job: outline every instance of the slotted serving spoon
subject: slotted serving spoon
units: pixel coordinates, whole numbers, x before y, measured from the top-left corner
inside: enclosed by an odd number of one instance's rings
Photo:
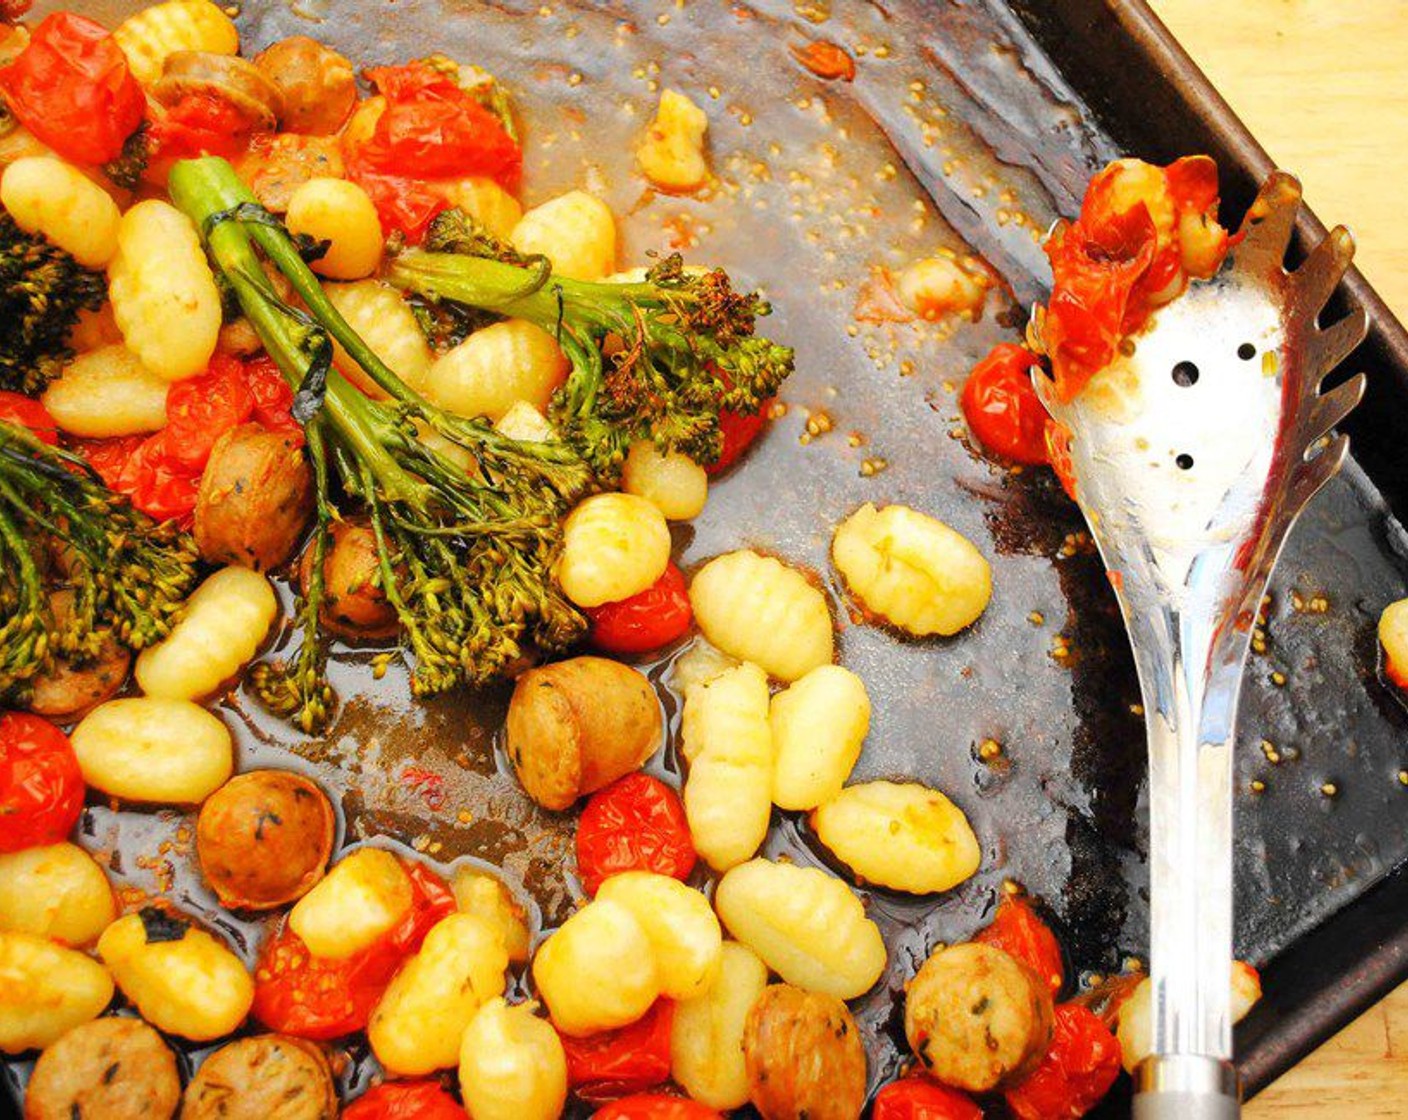
[[[1321,382],[1365,337],[1368,317],[1359,308],[1323,330],[1317,320],[1354,255],[1353,239],[1342,226],[1331,232],[1293,272],[1283,266],[1302,193],[1295,178],[1278,170],[1264,184],[1225,265],[1213,279],[1194,283],[1134,340],[1133,353],[1101,373],[1070,403],[1057,402],[1048,377],[1034,371],[1036,389],[1054,418],[1068,428],[1077,497],[1118,596],[1136,661],[1147,724],[1150,788],[1152,1053],[1137,1072],[1134,1116],[1143,1120],[1219,1120],[1240,1115],[1240,1094],[1232,1057],[1230,990],[1232,951],[1232,752],[1237,701],[1254,622],[1278,553],[1300,511],[1346,458],[1348,437],[1330,432],[1360,401],[1366,384],[1362,373],[1324,394]]]

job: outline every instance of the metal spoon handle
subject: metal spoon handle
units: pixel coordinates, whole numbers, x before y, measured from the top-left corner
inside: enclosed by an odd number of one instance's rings
[[[1240,1096],[1235,1069],[1230,1063],[1202,1057],[1153,1055],[1139,1069],[1132,1113],[1134,1120],[1233,1120],[1240,1115]]]

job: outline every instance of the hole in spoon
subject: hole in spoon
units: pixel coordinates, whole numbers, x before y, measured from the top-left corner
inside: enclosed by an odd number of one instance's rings
[[[1198,367],[1193,362],[1184,360],[1177,363],[1172,369],[1172,378],[1175,384],[1181,387],[1190,387],[1196,384],[1200,375]]]
[[[1255,357],[1256,353],[1256,348],[1253,344],[1248,342],[1240,345],[1237,350],[1237,356],[1244,361],[1248,361]]]
[[[1175,462],[1178,468],[1185,471],[1190,470],[1194,465],[1194,460],[1192,456],[1186,453],[1182,453],[1176,456]]]

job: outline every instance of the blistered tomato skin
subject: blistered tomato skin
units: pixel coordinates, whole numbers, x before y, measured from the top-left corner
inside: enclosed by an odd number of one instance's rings
[[[1000,458],[1024,465],[1039,465],[1047,462],[1046,437],[1047,414],[1031,383],[1030,371],[1038,359],[1023,347],[1012,343],[1003,343],[996,346],[969,374],[961,396],[961,406],[970,430],[986,451]]]
[[[627,1097],[611,1103],[594,1113],[593,1120],[720,1120],[720,1113],[706,1106],[686,1098],[663,1093],[651,1093]]]
[[[569,1086],[578,1097],[588,1101],[606,1101],[646,1090],[667,1081],[671,1070],[670,1043],[674,1006],[672,1000],[657,1000],[642,1018],[627,1026],[578,1038],[562,1035],[562,1043],[566,1056]]]
[[[1045,980],[1054,996],[1060,991],[1064,981],[1064,968],[1062,952],[1056,937],[1025,898],[1018,896],[1003,896],[993,921],[974,936],[973,940],[999,948],[1027,966],[1040,978]]]
[[[1025,1081],[1005,1094],[1008,1107],[1017,1120],[1078,1120],[1103,1099],[1121,1070],[1121,1049],[1119,1043],[1100,1019],[1084,1006],[1072,1003],[1056,1007],[1054,1033],[1050,1049],[1038,1067]]]
[[[590,642],[604,652],[627,655],[647,653],[664,647],[684,636],[692,626],[693,614],[683,576],[678,567],[671,561],[661,576],[652,586],[624,600],[607,603],[585,610],[591,622]]]
[[[982,1120],[983,1113],[977,1104],[964,1093],[943,1086],[920,1073],[895,1081],[881,1089],[873,1103],[872,1120]]]
[[[581,814],[577,834],[578,871],[587,894],[594,895],[607,877],[629,871],[649,871],[686,881],[698,860],[682,804],[678,795],[661,781],[640,772],[624,777],[592,796]]]
[[[70,833],[82,809],[85,787],[78,761],[66,735],[47,720],[27,713],[11,712],[0,715],[0,851],[9,852],[60,842]]]
[[[341,1114],[343,1120],[465,1120],[466,1112],[436,1081],[395,1081],[373,1087],[343,1110]]]

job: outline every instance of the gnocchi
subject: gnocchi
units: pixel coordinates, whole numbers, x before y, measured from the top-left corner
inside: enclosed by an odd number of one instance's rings
[[[0,930],[0,1052],[15,1054],[48,1046],[72,1028],[97,1017],[112,999],[115,984],[105,966],[84,954],[34,934]]]
[[[669,876],[646,871],[629,871],[606,878],[597,892],[596,899],[617,902],[631,913],[644,931],[654,953],[661,993],[671,999],[682,1000],[697,997],[715,983],[720,970],[722,935],[718,920],[705,896],[682,882]]]
[[[646,178],[655,186],[664,191],[685,193],[698,189],[709,180],[709,168],[704,152],[704,141],[708,125],[708,117],[690,98],[674,90],[666,89],[661,94],[656,115],[636,153],[639,165]]]
[[[151,697],[126,697],[105,702],[91,711],[73,730],[71,740],[85,783],[110,795],[137,802],[193,804],[201,802],[228,779],[233,770],[233,748],[230,733],[218,717],[191,701]]]
[[[0,178],[0,201],[18,226],[27,232],[39,234],[66,252],[88,269],[104,269],[116,251],[121,214],[111,196],[76,168],[56,158],[26,157],[11,163]]]
[[[1377,629],[1377,635],[1383,651],[1385,675],[1398,687],[1408,687],[1408,599],[1402,599],[1388,605],[1381,614]]]
[[[148,369],[125,345],[118,343],[82,353],[65,367],[60,377],[50,383],[40,399],[61,430],[72,435],[85,438],[109,438],[153,432],[165,427],[168,383]]]
[[[411,908],[414,891],[409,877],[396,856],[377,848],[361,848],[344,857],[294,905],[288,916],[288,927],[302,940],[313,956],[328,959],[344,959],[368,947],[397,924]]]
[[[224,55],[235,55],[239,48],[238,30],[221,8],[208,0],[166,0],[141,10],[120,24],[113,33],[127,60],[135,77],[145,85],[153,84],[161,77],[166,59],[177,51],[199,51]]]
[[[726,870],[752,857],[766,836],[771,813],[773,747],[768,718],[768,687],[765,675],[756,665],[745,663],[687,689],[682,722],[682,751],[689,765],[683,797],[690,832],[698,853],[714,870]]]
[[[770,675],[786,682],[795,681],[819,666],[833,662],[834,642],[831,618],[824,595],[799,572],[776,559],[748,550],[729,552],[710,561],[694,576],[689,593],[696,620],[706,639],[723,651],[742,660],[754,662]]]
[[[639,1019],[661,994],[659,976],[650,938],[630,910],[611,900],[594,900],[575,913],[540,946],[532,967],[534,980],[555,1026],[565,1035],[578,1037],[626,1025]]]
[[[913,894],[937,893],[948,890],[971,877],[979,867],[981,851],[965,814],[941,793],[916,783],[873,781],[845,789],[816,810],[811,821],[820,841],[858,876],[876,885]]]
[[[1152,1050],[1152,983],[1146,976],[1137,985],[1129,996],[1119,1007],[1116,1035],[1120,1046],[1122,1062],[1126,1070],[1132,1074]],[[1260,977],[1256,969],[1243,961],[1234,961],[1232,965],[1231,986],[1231,1014],[1233,1023],[1240,1022],[1260,1000],[1262,993]]]
[[[833,561],[850,588],[866,609],[915,636],[952,635],[972,624],[984,611],[992,595],[991,566],[970,541],[938,520],[901,505],[892,505],[880,510],[868,502],[843,522],[835,532],[832,547]]]
[[[772,796],[778,807],[790,810],[809,810],[837,795],[857,762],[869,728],[871,704],[863,682],[853,672],[836,665],[821,665],[772,698],[769,715],[775,755]]]
[[[550,200],[528,210],[513,228],[511,242],[523,255],[541,254],[549,259],[555,273],[567,278],[585,281],[601,280],[615,271],[617,233],[613,214],[603,201],[583,191],[575,190]]]
[[[382,256],[383,242],[380,223],[375,205],[362,187],[349,181],[335,178],[313,178],[297,187],[289,198],[285,224],[291,233],[308,235],[315,240],[328,242],[327,252],[309,265],[315,273],[336,280],[360,280],[375,272]]]
[[[472,218],[490,234],[500,241],[509,241],[523,214],[523,207],[509,192],[492,179],[480,176],[472,176],[462,179],[437,181],[434,186],[449,204]]]
[[[420,950],[397,973],[372,1014],[367,1030],[373,1052],[388,1071],[401,1076],[417,1076],[458,1065],[462,1036],[480,1006],[503,991],[508,958],[500,933],[491,924],[472,914],[450,914],[431,928]]]
[[[373,352],[411,388],[421,390],[426,384],[434,356],[410,308],[397,290],[379,281],[370,279],[341,284],[327,283],[323,288],[334,307]],[[334,363],[339,372],[357,387],[373,398],[385,399],[387,395],[344,350],[339,343],[334,341]]]
[[[67,341],[70,348],[79,355],[106,346],[122,342],[122,335],[114,317],[111,303],[106,301],[96,310],[80,309]]]
[[[702,512],[707,501],[708,487],[707,471],[688,456],[679,452],[661,453],[651,441],[637,441],[630,449],[623,468],[622,485],[625,492],[641,497],[655,505],[666,519],[675,521],[690,520]]]
[[[135,674],[138,684],[150,697],[187,701],[208,695],[237,673],[252,658],[267,635],[279,608],[272,586],[265,576],[246,567],[228,566],[210,575],[189,598],[185,613],[162,642],[143,651],[136,659]]]
[[[565,1105],[567,1090],[566,1056],[558,1033],[528,1005],[509,1006],[502,998],[495,997],[481,1006],[466,1028],[460,1048],[459,1082],[464,1103],[472,1120],[557,1120]]]
[[[469,867],[461,867],[454,872],[451,885],[457,908],[461,913],[472,914],[490,926],[503,944],[509,961],[513,963],[525,963],[529,956],[531,936],[525,912],[505,883],[491,874]]]
[[[714,901],[720,917],[730,934],[754,951],[769,967],[789,983],[806,990],[831,994],[840,999],[852,999],[871,989],[884,970],[888,956],[878,926],[866,916],[862,902],[846,883],[814,868],[754,859],[728,871],[718,885]]]
[[[115,898],[104,871],[88,853],[71,843],[65,842],[0,854],[0,930],[16,931],[47,937],[73,947],[91,944],[116,916]]]
[[[151,372],[169,381],[181,381],[205,370],[215,350],[222,324],[221,298],[195,228],[186,216],[165,201],[151,199],[137,203],[123,215],[118,231],[117,251],[108,264],[109,295],[115,318],[127,346]]]
[[[122,991],[147,1021],[162,1031],[196,1041],[208,1041],[231,1033],[245,1020],[253,1001],[255,983],[242,962],[223,942],[185,919],[150,907],[122,917],[105,929],[96,948]]]
[[[495,424],[495,430],[502,435],[520,442],[544,442],[554,439],[556,434],[554,429],[544,414],[527,401],[520,400],[512,404],[504,414]]]
[[[722,943],[718,977],[704,992],[676,1004],[671,1031],[671,1077],[696,1101],[722,1112],[739,1108],[749,1101],[749,1085],[743,1050],[744,1027],[750,1010],[767,985],[768,968],[751,949],[735,941]]]
[[[923,319],[935,320],[955,312],[976,315],[982,308],[991,280],[975,267],[970,267],[949,256],[936,256],[917,261],[900,272],[895,281],[896,292],[901,302],[910,312]]]
[[[563,525],[561,554],[558,565],[558,577],[565,595],[579,607],[592,607],[626,599],[652,586],[664,572],[670,558],[671,540],[666,520],[654,504],[634,495],[613,492],[597,494],[576,505]]]
[[[474,331],[462,342],[433,361],[422,389],[430,401],[455,414],[469,418],[484,416],[496,422],[504,418],[516,403],[525,402],[540,412],[545,412],[555,390],[566,380],[568,361],[552,336],[527,320],[511,319]]]

